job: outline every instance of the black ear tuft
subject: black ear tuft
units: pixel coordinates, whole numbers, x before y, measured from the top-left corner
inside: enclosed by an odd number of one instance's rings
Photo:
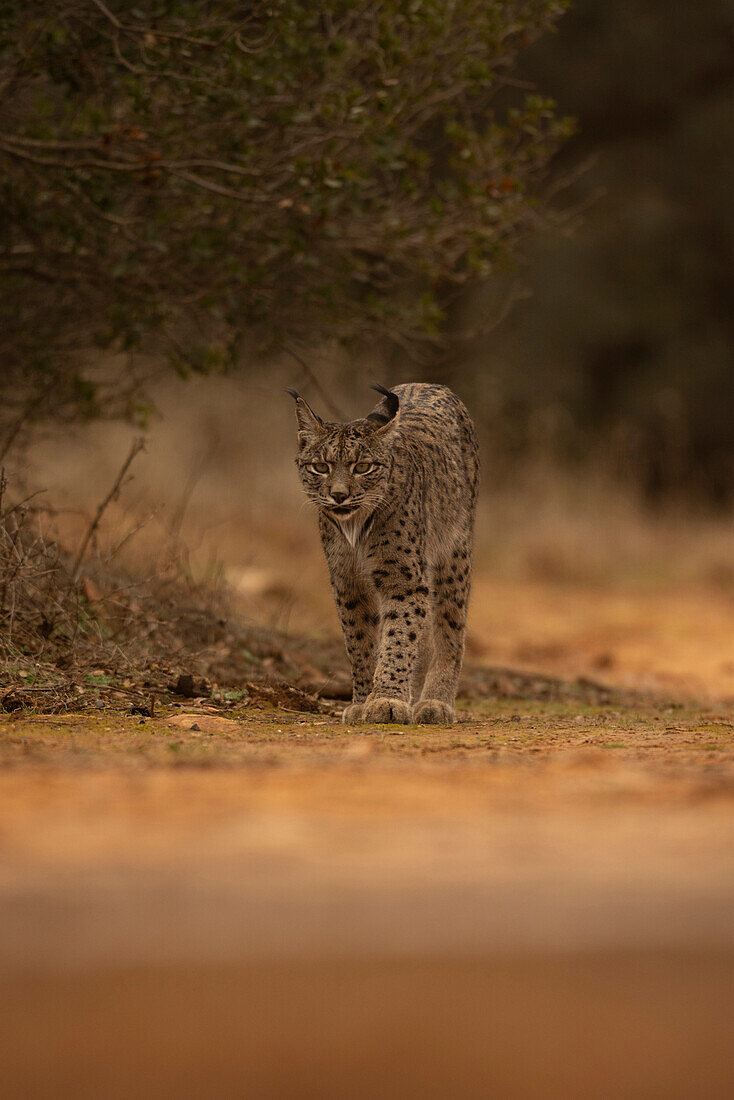
[[[299,432],[306,433],[311,433],[323,431],[324,427],[324,423],[298,391],[293,388],[289,387],[284,391],[295,399],[295,411]]]
[[[386,398],[388,413],[388,420],[392,420],[396,415],[399,409],[399,398],[395,393],[387,389],[378,383],[372,382],[370,385],[372,389],[381,394]]]

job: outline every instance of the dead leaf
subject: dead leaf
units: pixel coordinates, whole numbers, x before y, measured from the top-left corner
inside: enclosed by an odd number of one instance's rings
[[[80,592],[88,603],[93,604],[101,602],[104,598],[104,594],[98,585],[90,577],[83,576],[79,583]]]

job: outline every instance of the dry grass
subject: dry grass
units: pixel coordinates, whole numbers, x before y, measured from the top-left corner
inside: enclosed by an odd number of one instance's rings
[[[11,502],[4,475],[0,487],[0,686],[22,692],[21,702],[37,710],[50,711],[100,705],[100,697],[110,690],[136,698],[161,688],[182,671],[201,677],[210,674],[217,658],[223,666],[231,649],[244,649],[261,668],[279,672],[284,658],[279,645],[264,632],[240,623],[229,628],[227,593],[221,585],[194,579],[185,552],[173,539],[157,546],[157,556],[148,559],[147,572],[132,570],[119,551],[141,524],[133,524],[121,538],[119,529],[105,530],[99,508],[81,527],[81,534],[34,496]],[[7,709],[19,700],[16,693]]]

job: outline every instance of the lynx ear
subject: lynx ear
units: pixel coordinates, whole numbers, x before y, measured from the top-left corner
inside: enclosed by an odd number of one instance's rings
[[[296,418],[299,431],[299,443],[302,447],[309,438],[321,433],[324,428],[323,422],[301,395],[294,388],[288,388],[284,391],[294,398],[296,403]]]
[[[376,431],[386,431],[392,424],[399,411],[399,398],[395,393],[387,389],[378,383],[370,383],[372,389],[384,396],[384,400],[366,417],[377,424]]]

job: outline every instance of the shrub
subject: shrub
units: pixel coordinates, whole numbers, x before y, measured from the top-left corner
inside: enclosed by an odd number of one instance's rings
[[[389,340],[410,348],[437,336],[448,289],[489,277],[499,257],[536,218],[532,187],[569,122],[555,118],[552,102],[533,94],[507,97],[516,52],[555,22],[565,5],[554,0],[388,0],[382,3],[297,0],[183,2],[131,0],[28,0],[0,5],[1,198],[0,211],[0,397],[7,422],[44,415],[69,416],[135,409],[136,373],[102,393],[91,384],[81,364],[81,351],[94,344],[130,350],[165,347],[169,362],[182,373],[243,364],[249,355],[299,340]]]

